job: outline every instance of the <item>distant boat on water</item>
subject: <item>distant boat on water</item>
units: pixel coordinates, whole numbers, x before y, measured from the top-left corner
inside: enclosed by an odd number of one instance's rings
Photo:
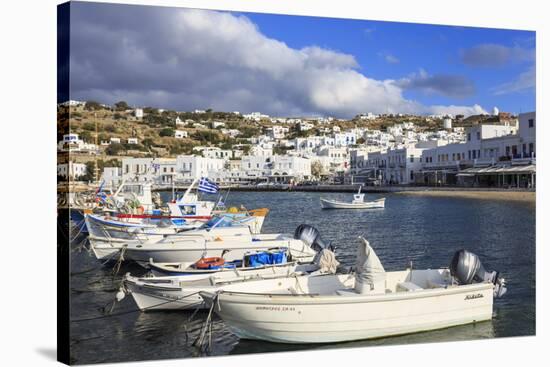
[[[364,209],[385,208],[385,198],[381,198],[373,201],[364,201],[364,194],[361,193],[361,187],[360,185],[358,192],[353,196],[353,200],[350,202],[346,202],[334,200],[323,198],[320,199],[322,208],[325,209]]]

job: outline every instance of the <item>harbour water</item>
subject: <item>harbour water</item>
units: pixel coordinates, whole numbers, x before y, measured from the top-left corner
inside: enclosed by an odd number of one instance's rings
[[[435,268],[448,266],[455,250],[465,248],[479,255],[486,269],[500,271],[507,281],[508,292],[504,298],[495,301],[493,321],[404,336],[327,345],[289,345],[240,340],[229,331],[219,319],[214,319],[212,348],[207,355],[243,354],[312,349],[355,347],[535,335],[535,204],[495,200],[413,196],[386,194],[386,208],[379,210],[321,210],[319,200],[321,196],[350,201],[349,193],[286,192],[232,192],[225,204],[251,208],[268,207],[270,211],[262,231],[292,233],[300,223],[312,224],[320,230],[322,237],[335,245],[337,258],[345,266],[353,266],[358,236],[362,235],[368,239],[387,270],[400,270],[411,264],[416,268]],[[144,313],[137,311],[130,296],[115,305],[111,313],[106,316],[104,310],[110,311],[123,274],[129,272],[138,274],[146,272],[137,265],[123,265],[118,274],[113,276],[112,268],[103,266],[84,248],[85,238],[80,235],[73,241],[71,259],[71,361],[78,364],[193,357],[203,355],[193,344],[207,315],[203,312],[154,312]],[[369,200],[381,195],[367,195]]]

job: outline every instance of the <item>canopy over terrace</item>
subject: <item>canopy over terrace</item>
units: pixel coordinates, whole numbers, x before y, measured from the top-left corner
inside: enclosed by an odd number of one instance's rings
[[[512,165],[499,165],[487,167],[476,167],[462,170],[456,175],[466,184],[469,182],[474,185],[482,185],[504,187],[518,187],[535,188],[536,165],[532,164],[527,165],[516,166]]]

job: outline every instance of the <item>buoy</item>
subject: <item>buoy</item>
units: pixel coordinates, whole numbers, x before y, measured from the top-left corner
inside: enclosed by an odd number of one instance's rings
[[[125,298],[125,293],[122,289],[118,289],[120,290],[116,293],[116,300],[119,302]]]

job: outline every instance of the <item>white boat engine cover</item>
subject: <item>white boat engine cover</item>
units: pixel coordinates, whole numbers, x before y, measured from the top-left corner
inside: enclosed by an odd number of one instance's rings
[[[355,281],[355,291],[360,294],[376,292],[377,293],[385,293],[385,288],[386,272],[374,250],[372,248],[367,240],[362,237],[359,237],[360,241],[358,248],[357,255]]]
[[[503,278],[499,277],[499,273],[495,271],[491,272],[486,271],[477,255],[464,249],[456,251],[451,262],[450,269],[451,276],[461,285],[485,282],[488,281],[492,282],[495,286],[495,297],[502,297],[506,291],[505,282]]]
[[[294,238],[304,241],[309,246],[313,249],[318,252],[324,249],[328,249],[333,250],[331,245],[324,242],[321,238],[319,231],[314,227],[310,225],[304,224],[300,224],[296,229],[294,234]]]

